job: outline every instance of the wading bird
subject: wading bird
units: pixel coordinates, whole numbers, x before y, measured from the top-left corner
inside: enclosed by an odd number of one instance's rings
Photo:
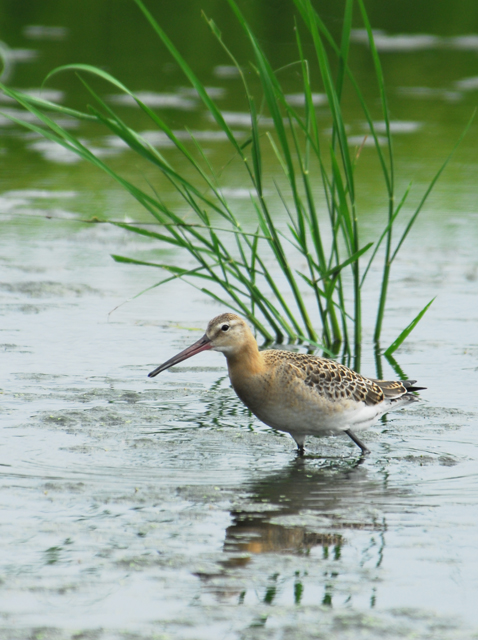
[[[247,324],[235,314],[224,313],[211,320],[203,337],[199,340],[149,373],[149,377],[153,377],[174,365],[206,350],[220,351],[225,355],[231,383],[237,395],[256,417],[270,427],[290,434],[297,444],[299,454],[303,456],[305,436],[321,436],[345,433],[359,446],[363,454],[369,453],[368,449],[354,433],[370,427],[386,412],[408,405],[418,399],[413,393],[424,388],[414,386],[416,381],[386,381],[367,378],[332,360],[310,355],[275,349],[259,351],[257,343]]]

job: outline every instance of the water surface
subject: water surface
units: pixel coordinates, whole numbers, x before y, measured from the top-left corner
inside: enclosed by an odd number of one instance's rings
[[[134,300],[127,300],[162,277],[150,269],[115,264],[110,253],[144,257],[166,251],[108,225],[79,223],[77,219],[144,219],[144,214],[114,183],[84,163],[1,119],[0,213],[2,224],[0,268],[1,419],[0,450],[0,629],[4,638],[281,638],[468,638],[476,635],[478,450],[476,396],[478,344],[476,168],[476,124],[442,178],[395,265],[384,332],[387,345],[435,294],[436,302],[396,356],[404,372],[428,387],[421,402],[406,412],[396,412],[363,436],[373,453],[359,465],[355,446],[343,437],[309,441],[307,458],[297,460],[292,440],[259,424],[244,408],[230,388],[221,354],[205,353],[150,381],[146,373],[195,339],[221,307],[184,284],[169,284]],[[382,30],[378,41],[389,89],[400,185],[414,181],[409,210],[463,129],[476,102],[478,68],[476,62],[477,15],[464,2],[452,10],[424,2],[421,11],[406,12],[370,3],[372,24]],[[62,3],[49,0],[20,12],[16,3],[2,2],[2,39],[11,51],[8,84],[37,92],[45,75],[54,65],[80,61],[106,66],[148,99],[179,133],[188,125],[207,143],[212,163],[227,163],[231,154],[178,71],[165,56],[131,3]],[[199,6],[189,13],[152,4],[174,41],[180,43],[238,132],[244,127],[244,99],[238,82],[199,19]],[[249,16],[278,68],[290,59],[293,46],[288,9],[279,22],[275,6],[263,3]],[[373,237],[385,209],[380,174],[367,147],[357,169],[364,232]],[[143,181],[153,177],[123,148],[99,129],[86,127],[79,132],[114,166]],[[377,270],[365,295],[365,336],[362,372],[376,374],[371,335],[375,313]],[[248,187],[234,164],[224,172],[224,186],[246,224],[251,218]],[[72,75],[48,82],[49,98],[76,107],[84,106],[84,94]],[[172,160],[178,159],[134,107],[119,103],[109,87],[103,93]],[[357,31],[352,57],[371,97],[375,96],[368,53]],[[248,54],[233,29],[227,6],[207,4],[206,10],[230,35],[246,63]],[[351,96],[344,97],[352,134],[364,138],[364,122]],[[336,6],[325,11],[333,29],[341,30]],[[285,79],[290,95],[301,91],[292,71]],[[271,152],[267,179],[271,182],[277,168]],[[384,361],[384,376],[397,376]],[[163,191],[166,201],[175,202],[176,195]],[[3,112],[17,107],[2,101]]]

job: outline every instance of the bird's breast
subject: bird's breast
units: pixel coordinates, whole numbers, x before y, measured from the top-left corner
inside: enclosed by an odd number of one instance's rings
[[[232,385],[236,393],[241,400],[249,409],[255,413],[262,407],[272,400],[274,392],[273,386],[270,379],[266,372],[261,372],[250,374],[243,374],[239,375],[235,370],[229,370],[229,374]]]

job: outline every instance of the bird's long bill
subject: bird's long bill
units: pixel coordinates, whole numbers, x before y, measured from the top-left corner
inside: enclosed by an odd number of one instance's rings
[[[205,333],[202,338],[167,361],[148,374],[148,377],[153,377],[172,366],[189,358],[205,350],[211,349],[212,345],[210,340]]]

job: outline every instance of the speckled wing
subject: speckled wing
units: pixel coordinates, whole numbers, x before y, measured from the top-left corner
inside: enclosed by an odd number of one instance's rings
[[[381,389],[384,395],[385,399],[393,403],[395,401],[407,396],[408,400],[415,400],[418,398],[411,393],[425,389],[424,387],[419,387],[415,386],[416,380],[390,381],[370,379],[371,381]]]
[[[377,405],[385,401],[389,404],[394,404],[406,397],[410,402],[419,399],[411,392],[420,391],[425,387],[414,387],[416,380],[394,381],[378,380],[364,377],[345,366],[334,361],[314,356],[286,351],[270,350],[263,354],[270,365],[281,365],[286,368],[288,372],[286,377],[300,379],[308,387],[314,390],[321,396],[332,401],[347,399],[363,402],[368,406]]]
[[[398,381],[390,381],[370,379],[373,383],[380,387],[385,397],[385,398],[392,399],[399,397],[407,393],[407,390],[402,382]]]
[[[378,404],[384,400],[384,392],[376,381],[364,377],[345,366],[335,362],[335,361],[303,354],[287,353],[287,360],[290,367],[295,370],[295,375],[303,380],[305,385],[314,390],[320,395],[332,401],[343,399],[350,399],[371,406]]]

